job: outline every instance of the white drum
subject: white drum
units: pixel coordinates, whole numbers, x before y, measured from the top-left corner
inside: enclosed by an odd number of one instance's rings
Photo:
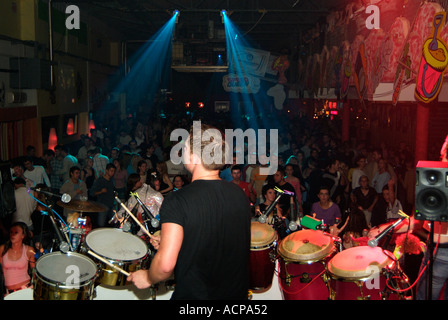
[[[33,296],[34,300],[92,300],[94,296],[94,284],[98,269],[96,264],[89,258],[81,254],[74,252],[63,253],[61,252],[54,252],[41,256],[37,261],[33,276],[34,286],[34,291]]]
[[[33,289],[31,288],[27,288],[25,289],[19,290],[9,294],[4,297],[4,300],[33,300]]]
[[[129,233],[124,232],[120,229],[104,228],[99,228],[93,230],[88,233],[85,239],[85,245],[87,248],[112,264],[128,272],[132,272],[140,269],[143,261],[148,254],[148,248],[145,242],[140,238]],[[102,261],[98,261],[100,268],[100,273],[97,279],[97,283],[113,286],[121,286],[126,284],[126,276]]]

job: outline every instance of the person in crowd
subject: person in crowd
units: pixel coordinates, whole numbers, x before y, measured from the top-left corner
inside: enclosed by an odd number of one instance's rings
[[[375,189],[378,194],[381,194],[384,186],[386,186],[389,181],[391,177],[389,173],[386,169],[387,169],[387,164],[385,160],[383,159],[379,159],[378,162],[378,170],[374,176],[372,181],[371,182],[371,186]]]
[[[312,205],[311,212],[313,217],[319,220],[323,220],[324,224],[330,227],[331,233],[337,236],[342,230],[337,228],[342,216],[338,205],[331,200],[329,187],[325,186],[322,186],[319,191],[318,198],[319,196],[319,202],[317,202]]]
[[[81,180],[85,182],[88,190],[92,187],[94,182],[96,178],[95,170],[93,167],[94,162],[92,157],[88,156],[85,161],[84,167],[82,169],[81,174],[80,176]]]
[[[339,191],[339,188],[341,180],[340,165],[340,161],[336,158],[332,158],[329,163],[328,167],[327,168],[323,173],[321,179],[321,185],[325,185],[329,188],[330,192],[330,196],[332,200],[336,202],[336,198],[341,194],[337,191]]]
[[[59,191],[60,194],[68,194],[72,200],[88,200],[88,191],[86,183],[80,179],[80,175],[81,169],[75,165],[74,167],[70,168],[70,179],[65,182],[61,187]],[[68,218],[73,211],[66,208],[64,208],[64,216]]]
[[[156,165],[159,161],[159,160],[155,153],[154,154],[155,149],[153,144],[151,143],[145,147],[142,153],[142,157],[148,164],[148,168],[153,169],[157,168],[156,167]]]
[[[64,162],[64,157],[62,153],[60,151],[60,147],[56,148],[55,146],[54,152],[54,156],[53,158],[50,162],[52,173],[51,171],[50,180],[52,188],[56,189],[57,191],[61,187],[64,182],[63,174],[59,174],[58,172],[63,172]]]
[[[129,175],[127,169],[123,168],[123,163],[122,159],[115,159],[113,162],[116,168],[116,170],[113,178],[115,189],[120,200],[124,201],[126,197],[126,188],[127,180]]]
[[[173,191],[175,191],[179,190],[185,185],[185,181],[183,176],[181,175],[176,175],[173,179],[173,187],[174,187]]]
[[[212,164],[202,162],[202,151],[209,143],[225,150],[223,142],[213,140],[202,142],[200,154],[196,154],[192,144],[193,135],[191,130],[185,144],[184,153],[190,155],[191,161],[185,161],[185,165],[192,176],[192,183],[178,191],[170,193],[164,200],[160,211],[161,225],[161,236],[158,249],[151,263],[150,269],[133,272],[128,278],[138,288],[146,288],[170,277],[174,271],[175,288],[171,299],[248,300],[250,239],[250,222],[251,214],[249,201],[242,190],[234,184],[219,179],[219,172],[224,162],[224,158]],[[210,127],[202,124],[201,133]]]
[[[263,185],[264,185],[268,176],[265,172],[261,171],[262,168],[266,168],[270,165],[267,162],[266,155],[260,154],[259,156],[260,161],[254,169],[252,169],[250,177],[250,183],[253,187],[254,190],[258,197],[257,201],[261,201],[261,197]]]
[[[93,159],[93,166],[92,166],[95,172],[96,179],[105,174],[105,172],[106,168],[109,163],[109,158],[101,153],[102,151],[101,147],[96,147],[95,149],[88,151],[88,155],[92,157]]]
[[[285,181],[289,183],[294,187],[296,200],[299,206],[299,212],[303,214],[302,201],[302,187],[299,177],[298,179],[298,175],[300,175],[300,170],[298,166],[293,164],[287,163],[285,167]]]
[[[267,214],[266,221],[269,225],[274,225],[274,221],[275,221],[274,217],[277,217],[278,219],[282,219],[283,215],[282,209],[278,203],[273,207],[271,212],[267,213],[267,210],[274,202],[277,196],[274,185],[270,184],[265,184],[262,189],[262,193],[263,201],[255,206],[255,216],[256,218],[264,214]]]
[[[357,166],[351,171],[351,176],[350,174],[351,182],[351,189],[354,190],[358,187],[360,186],[360,178],[363,176],[367,176],[365,172],[364,173],[364,169],[367,163],[367,160],[365,156],[361,155],[355,160]]]
[[[112,163],[117,159],[121,159],[120,149],[117,147],[112,147],[110,153],[108,157],[110,163]]]
[[[12,222],[22,222],[26,224],[27,228],[31,231],[34,229],[33,222],[31,217],[35,209],[37,204],[35,199],[35,195],[34,191],[27,188],[26,183],[24,179],[19,177],[14,180],[14,196],[15,200],[16,208],[12,215]]]
[[[15,222],[10,227],[10,233],[9,240],[4,244],[0,245],[0,264],[2,267],[6,290],[6,295],[31,287],[31,270],[35,268],[35,253],[33,247],[29,245],[30,233],[26,224],[22,222]]]
[[[358,209],[362,210],[365,216],[365,219],[368,226],[371,226],[371,221],[373,209],[378,201],[378,195],[375,189],[369,185],[368,176],[364,175],[359,178],[359,187],[355,188],[351,194],[351,199]]]
[[[80,179],[80,175],[81,169],[75,165],[74,167],[70,168],[70,179],[65,182],[58,192],[61,194],[66,194],[70,195],[71,199],[78,200],[87,199],[88,195],[88,191],[86,183]]]
[[[96,227],[106,227],[109,220],[113,217],[114,199],[115,199],[113,177],[115,173],[116,167],[112,164],[107,164],[106,169],[104,174],[94,181],[92,187],[89,191],[91,197],[95,199],[98,202],[106,206],[106,211],[97,213],[96,216]]]
[[[25,172],[23,174],[26,178],[32,181],[37,185],[38,184],[44,184],[49,187],[51,187],[51,183],[49,178],[43,166],[38,165],[34,165],[32,157],[27,157],[24,161]]]
[[[253,203],[255,203],[256,199],[256,195],[254,191],[252,186],[247,182],[241,180],[242,173],[241,172],[241,167],[238,165],[233,165],[231,171],[232,181],[230,182],[234,183],[240,187],[245,193],[249,200]]]
[[[80,165],[83,166],[85,165],[85,162],[88,156],[88,152],[95,149],[96,147],[89,136],[85,135],[82,136],[83,145],[78,151],[77,156],[76,156]]]
[[[137,211],[134,215],[142,224],[144,220],[150,219],[152,218],[145,215],[147,215],[145,211],[137,201],[136,196],[137,196],[149,211],[153,218],[159,219],[159,212],[163,202],[164,198],[162,194],[154,189],[148,184],[142,182],[140,175],[135,173],[129,175],[127,182],[126,200],[125,205],[131,212],[136,210],[133,208],[137,207]],[[121,207],[116,214],[116,219],[121,223],[123,223],[124,218],[127,214],[125,209]],[[137,235],[142,237],[143,231],[138,228]],[[128,221],[132,223],[134,222],[132,217],[127,217]]]
[[[54,150],[55,150],[56,158],[62,157],[61,158],[63,159],[62,168],[58,170],[54,170],[53,173],[54,174],[60,177],[61,184],[60,184],[59,188],[61,187],[64,182],[70,178],[70,168],[74,166],[79,166],[78,164],[78,160],[74,156],[70,154],[67,147],[62,145],[57,145]],[[57,188],[59,184],[55,185],[54,186],[52,182],[52,188]]]
[[[296,198],[294,187],[290,183],[285,180],[285,170],[283,166],[279,166],[277,170],[273,176],[273,182],[276,187],[286,192],[280,197],[279,204],[282,209],[282,214],[283,212],[284,217],[288,218],[290,211],[290,197]]]
[[[11,165],[12,173],[12,179],[14,180],[18,178],[20,178],[24,180],[25,182],[25,186],[28,188],[35,187],[36,185],[34,181],[28,178],[24,175],[25,169],[23,165],[21,163],[13,162],[12,167]]]
[[[143,183],[149,184],[149,182],[151,178],[150,174],[152,173],[148,171],[148,165],[146,161],[144,160],[140,160],[137,165],[137,172],[135,172],[139,175],[142,182]]]
[[[168,174],[166,162],[162,161],[163,162],[158,162],[156,165],[156,173],[159,178],[160,176],[161,185],[160,187],[162,195],[165,195],[172,191],[174,187],[173,186],[172,182]]]
[[[50,185],[51,183],[51,176],[53,169],[51,165],[53,158],[54,160],[55,155],[54,151],[50,149],[46,149],[48,150],[44,150],[42,157],[43,162],[42,166],[43,166],[47,175],[50,179]]]

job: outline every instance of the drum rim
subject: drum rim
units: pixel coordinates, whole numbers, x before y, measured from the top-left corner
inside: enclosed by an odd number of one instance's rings
[[[339,252],[329,260],[326,266],[327,271],[331,278],[335,280],[339,280],[348,282],[361,281],[365,281],[373,278],[377,276],[382,274],[382,271],[372,273],[368,275],[352,276],[346,276],[339,274],[335,273],[334,268],[337,268],[332,263],[338,254],[343,253],[344,255],[351,249],[355,249],[353,251],[361,251],[362,246],[355,247],[349,248]],[[385,267],[392,264],[394,269],[397,266],[396,261],[392,259],[390,255],[384,252],[385,250],[382,249],[381,252],[386,258],[384,261],[384,266],[381,266],[381,271]],[[357,270],[353,273],[359,272],[360,273],[364,271],[360,270]],[[348,270],[342,270],[347,271]]]
[[[335,252],[338,251],[336,246],[333,245],[331,249],[325,256],[318,258],[314,259],[302,260],[295,260],[288,257],[286,257],[280,252],[278,252],[280,256],[285,263],[289,263],[306,264],[310,264],[319,262],[323,261],[327,258],[334,255]]]
[[[84,243],[86,247],[107,260],[110,262],[113,262],[126,264],[131,263],[142,260],[149,254],[149,250],[150,250],[148,246],[140,237],[124,232],[119,229],[111,228],[97,228],[91,231],[85,236]],[[135,259],[120,259],[112,258],[102,253],[98,252],[98,250],[93,249],[87,242],[88,238],[92,233],[97,232],[98,234],[98,231],[104,231],[121,232],[121,233],[129,235],[136,239],[138,239],[141,244],[143,244],[145,248],[146,249],[144,255],[140,257]]]
[[[59,282],[49,278],[43,275],[39,272],[38,267],[39,260],[42,261],[42,258],[47,257],[51,255],[55,256],[58,255],[64,255],[64,253],[57,251],[59,252],[53,252],[42,256],[36,261],[36,265],[33,271],[33,276],[37,278],[43,282],[50,285],[64,289],[75,289],[76,286],[85,286],[94,281],[97,277],[99,273],[99,269],[97,264],[93,260],[86,256],[76,252],[67,252],[66,255],[71,255],[80,257],[84,258],[91,263],[95,267],[95,271],[94,275],[90,278],[83,281],[76,285],[67,285],[63,282]]]
[[[277,240],[278,239],[278,235],[275,229],[272,227],[266,224],[262,223],[258,221],[252,221],[251,224],[251,235],[252,233],[252,225],[257,225],[257,224],[268,227],[264,229],[266,229],[271,231],[272,229],[272,236],[266,239],[263,239],[263,241],[261,241],[254,243],[252,240],[252,235],[251,238],[251,248],[259,248],[263,247],[265,248],[271,246],[271,244]]]
[[[283,252],[282,248],[283,248],[282,244],[284,240],[285,240],[291,235],[298,232],[303,232],[312,233],[317,232],[314,230],[306,229],[304,230],[300,230],[293,233],[292,233],[283,239],[282,240],[278,246],[277,250],[280,256],[285,260],[287,260],[293,262],[304,262],[304,264],[320,261],[329,256],[331,252],[333,252],[336,248],[336,247],[329,234],[322,232],[322,234],[330,239],[329,244],[327,247],[317,252],[321,252],[323,254],[318,257],[310,259],[305,259],[301,260],[299,259],[295,259],[298,257],[293,257],[293,254],[289,252]],[[308,256],[313,254],[311,253],[312,254],[307,254]]]

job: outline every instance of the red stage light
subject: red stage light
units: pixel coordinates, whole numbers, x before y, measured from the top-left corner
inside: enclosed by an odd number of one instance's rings
[[[73,135],[74,133],[74,123],[72,118],[71,117],[68,121],[67,128],[67,135]]]
[[[50,149],[54,151],[54,149],[57,144],[57,137],[55,128],[51,128],[50,130],[48,144],[48,149]]]

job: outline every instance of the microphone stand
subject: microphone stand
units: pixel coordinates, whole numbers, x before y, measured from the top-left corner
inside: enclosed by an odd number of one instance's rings
[[[151,212],[141,200],[137,194],[135,193],[133,193],[134,198],[135,198],[142,208],[144,212],[148,217],[151,221],[151,226],[156,229],[157,229],[159,225],[158,221]],[[145,226],[146,224],[146,218],[145,220]],[[147,228],[148,230],[148,227]]]
[[[53,226],[57,237],[59,242],[59,249],[64,253],[68,253],[66,252],[72,250],[71,244],[64,232],[64,234],[67,241],[64,241],[64,238],[61,232],[56,223],[56,219],[54,215],[53,210],[52,208],[53,204],[48,205],[48,206],[44,204],[49,210],[48,211],[48,215]]]
[[[433,274],[433,265],[434,259],[433,255],[434,243],[434,227],[435,221],[433,221],[429,224],[431,225],[430,230],[429,241],[428,245],[429,255],[429,261],[427,279],[428,277],[427,284],[427,300],[432,300],[432,292],[433,284],[432,286]]]
[[[266,223],[267,216],[270,214],[277,204],[281,197],[283,193],[281,193],[277,191],[277,196],[275,200],[268,207],[265,211],[258,219],[259,222],[262,223]]]

